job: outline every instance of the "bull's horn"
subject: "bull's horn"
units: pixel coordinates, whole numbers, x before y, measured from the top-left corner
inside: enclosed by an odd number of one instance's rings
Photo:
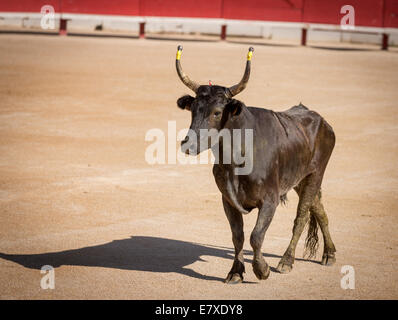
[[[251,60],[254,49],[253,47],[250,47],[247,55],[247,59],[246,68],[243,76],[240,82],[237,84],[228,88],[227,93],[228,97],[232,97],[238,94],[245,89],[246,86],[248,82],[250,75],[251,64]]]
[[[199,84],[189,79],[189,78],[183,71],[180,62],[182,51],[183,48],[180,44],[177,49],[176,60],[176,67],[178,75],[182,82],[188,87],[196,93],[199,87]]]

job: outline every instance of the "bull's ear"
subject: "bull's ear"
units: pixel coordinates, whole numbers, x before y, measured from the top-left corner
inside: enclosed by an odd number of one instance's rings
[[[226,106],[226,110],[227,110],[231,117],[236,116],[237,116],[241,113],[243,105],[243,103],[242,102],[238,100],[232,99]]]
[[[191,105],[195,98],[189,95],[187,95],[180,97],[177,101],[177,103],[178,107],[184,110],[184,109],[190,111],[191,109]]]

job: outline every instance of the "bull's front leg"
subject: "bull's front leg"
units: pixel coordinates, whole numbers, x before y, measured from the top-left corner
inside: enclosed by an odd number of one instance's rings
[[[243,228],[243,219],[242,214],[228,203],[223,196],[223,204],[225,213],[230,224],[231,229],[232,233],[232,239],[235,249],[235,256],[234,261],[232,267],[225,280],[225,282],[231,284],[235,284],[239,283],[243,281],[243,273],[245,272],[243,252],[244,235]]]
[[[259,209],[257,221],[250,238],[250,242],[253,249],[253,260],[252,264],[254,273],[259,280],[264,280],[268,278],[270,273],[270,269],[268,265],[263,257],[261,250],[262,245],[264,240],[266,230],[267,230],[271,222],[275,212],[277,205],[271,202],[264,202],[263,206]]]

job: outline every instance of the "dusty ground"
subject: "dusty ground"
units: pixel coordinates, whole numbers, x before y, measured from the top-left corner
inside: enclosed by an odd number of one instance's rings
[[[398,299],[397,251],[398,149],[398,53],[394,52],[343,50],[256,45],[251,79],[247,89],[238,97],[249,105],[263,106],[279,111],[301,102],[322,114],[335,129],[338,140],[323,183],[324,202],[329,216],[332,236],[337,248],[337,263],[332,267],[322,267],[318,261],[302,261],[303,240],[299,244],[293,271],[288,276],[272,272],[268,280],[259,282],[251,270],[251,249],[248,239],[256,218],[255,210],[245,220],[247,258],[245,283],[231,287],[222,282],[232,264],[231,233],[221,205],[220,195],[213,179],[210,165],[148,165],[145,160],[145,133],[152,128],[167,129],[168,120],[176,120],[178,129],[189,127],[190,113],[178,110],[174,101],[188,91],[177,78],[174,65],[176,41],[112,39],[1,34],[0,42],[0,298],[5,299],[84,299],[88,298],[155,299]],[[230,85],[238,81],[243,73],[247,44],[198,42],[185,42],[182,62],[186,72],[197,81]],[[279,208],[264,240],[263,251],[269,264],[275,268],[289,241],[297,203],[297,196],[291,191],[287,208]],[[43,290],[40,286],[42,265],[55,266],[55,290]],[[344,290],[340,287],[341,269],[346,264],[355,268],[355,290]]]

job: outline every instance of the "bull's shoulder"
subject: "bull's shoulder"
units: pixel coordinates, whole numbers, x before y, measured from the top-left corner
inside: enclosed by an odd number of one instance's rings
[[[270,116],[272,116],[273,111],[269,109],[259,107],[255,107],[249,106],[251,107],[247,107],[251,114],[255,116],[256,118],[260,118]]]

